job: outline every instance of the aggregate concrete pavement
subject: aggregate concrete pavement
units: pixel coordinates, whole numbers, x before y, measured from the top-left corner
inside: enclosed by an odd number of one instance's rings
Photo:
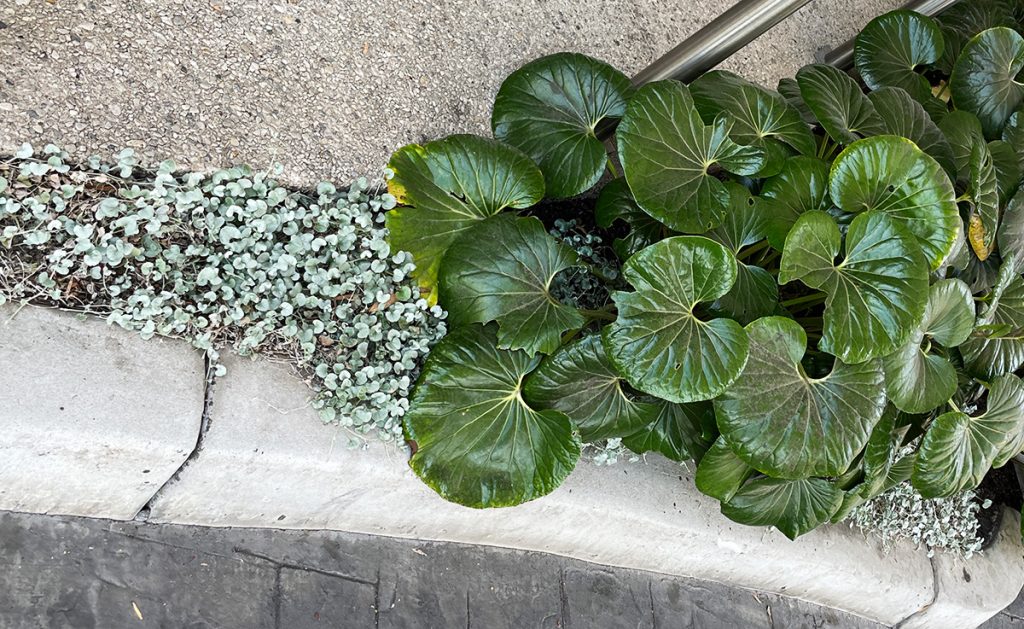
[[[731,0],[443,0],[87,0],[7,0],[0,3],[0,153],[10,153],[24,142],[61,144],[75,156],[108,155],[130,146],[151,162],[169,158],[196,170],[242,162],[259,167],[282,162],[287,182],[306,186],[322,178],[344,181],[358,175],[378,176],[392,151],[406,142],[433,139],[453,132],[488,133],[491,101],[503,77],[522,63],[548,53],[570,49],[605,59],[631,76],[733,4]],[[725,66],[771,87],[814,57],[815,51],[846,40],[875,15],[899,6],[902,0],[816,0],[732,58]]]

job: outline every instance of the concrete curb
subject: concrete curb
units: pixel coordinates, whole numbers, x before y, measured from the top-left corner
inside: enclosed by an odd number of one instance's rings
[[[99,319],[80,319],[48,308],[0,306],[0,443],[0,509],[131,520],[183,464],[196,445],[204,404],[205,370],[202,356],[182,343],[159,339],[147,341],[133,333],[110,327]]]
[[[879,543],[844,525],[821,528],[792,543],[776,531],[739,526],[721,515],[715,502],[696,491],[689,469],[652,455],[646,464],[605,467],[582,463],[559,491],[521,507],[487,511],[468,509],[441,500],[412,474],[399,451],[375,442],[355,451],[346,446],[349,436],[340,428],[321,425],[308,405],[311,391],[283,365],[229,358],[227,376],[218,381],[210,423],[197,459],[153,501],[150,521],[198,525],[330,529],[412,538],[482,544],[548,552],[603,564],[711,580],[786,595],[853,613],[892,626],[913,616],[929,627],[970,627],[981,623],[1014,599],[1024,582],[1020,537],[1007,534],[983,558],[967,561],[969,571],[983,573],[998,569],[998,574],[971,584],[956,578],[963,566],[930,561],[925,551],[906,543],[884,552]]]
[[[740,526],[721,516],[716,503],[695,490],[690,469],[653,455],[643,464],[602,467],[583,462],[559,491],[517,508],[477,511],[442,501],[411,473],[400,450],[374,441],[360,448],[349,448],[350,435],[341,428],[323,425],[309,406],[311,392],[287,365],[229,356],[227,375],[217,382],[207,431],[199,437],[204,395],[203,361],[183,343],[145,340],[97,321],[31,307],[16,314],[10,306],[0,309],[0,364],[11,365],[0,377],[0,509],[130,519],[147,503],[151,522],[219,526],[324,529],[542,551],[597,563],[714,581],[779,594],[852,613],[878,623],[908,627],[970,627],[982,623],[1014,599],[1024,583],[1024,555],[1015,515],[1010,514],[995,546],[969,561],[938,555],[931,561],[925,551],[904,543],[884,552],[879,543],[844,525],[823,527],[792,543],[776,531]]]

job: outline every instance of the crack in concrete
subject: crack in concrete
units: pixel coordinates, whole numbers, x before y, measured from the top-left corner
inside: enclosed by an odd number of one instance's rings
[[[206,378],[204,389],[204,401],[199,430],[192,450],[174,473],[169,477],[167,481],[158,487],[146,503],[135,516],[134,520],[144,522],[148,521],[153,504],[159,497],[165,488],[176,482],[180,477],[183,471],[194,461],[198,459],[203,448],[203,441],[210,427],[213,402],[213,397],[216,379],[213,373],[214,366],[208,355],[204,355],[204,371]]]
[[[650,604],[652,629],[658,629],[657,619],[656,608],[655,602],[653,594],[653,582],[650,580],[648,580],[647,585],[649,602]]]
[[[934,557],[929,557],[929,563],[931,568],[933,583],[933,590],[931,600],[916,611],[894,625],[894,629],[900,629],[905,626],[907,622],[925,613],[938,600],[940,587],[940,581],[938,575],[938,567]]]
[[[234,553],[265,561],[281,568],[313,573],[340,579],[346,581],[364,585],[373,586],[379,590],[379,580],[373,581],[333,571],[276,559],[260,553],[236,546],[232,549]]]
[[[281,629],[282,590],[282,573],[283,567],[278,564],[275,574],[274,592],[272,598],[274,609],[274,623],[275,629]]]
[[[139,535],[129,532],[117,530],[113,528],[108,528],[109,532],[126,538],[170,548],[192,552],[203,555],[238,561],[242,561],[241,559],[228,555],[222,554],[192,546],[188,546],[157,540],[144,535]]]
[[[560,613],[561,627],[564,629],[569,629],[571,626],[571,619],[569,605],[569,601],[565,587],[565,571],[563,567],[559,571],[559,585]]]

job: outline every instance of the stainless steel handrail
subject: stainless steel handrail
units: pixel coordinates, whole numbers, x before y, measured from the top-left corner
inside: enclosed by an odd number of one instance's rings
[[[672,79],[689,82],[711,69],[809,2],[811,0],[739,0],[737,3],[635,76],[632,82],[637,86],[657,80]]]
[[[850,69],[853,65],[855,39],[851,39],[820,57],[821,62],[843,69]],[[904,9],[931,16],[941,12],[959,0],[913,0],[905,5]]]

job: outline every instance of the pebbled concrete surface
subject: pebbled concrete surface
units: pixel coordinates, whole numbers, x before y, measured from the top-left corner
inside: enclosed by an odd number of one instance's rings
[[[603,629],[671,627],[675,629],[868,628],[880,627],[863,619],[781,596],[705,582],[595,565],[541,553],[330,532],[205,528],[19,514],[0,512],[0,624],[5,629],[51,628],[108,629],[152,627],[250,629],[335,627],[345,629],[474,629]]]
[[[133,147],[151,162],[173,157],[181,165],[199,169],[243,162],[262,168],[275,160],[286,165],[285,180],[305,186],[323,178],[346,180],[359,173],[377,176],[392,150],[403,144],[457,132],[488,133],[492,97],[506,74],[528,60],[560,50],[581,51],[607,60],[629,74],[635,73],[733,4],[731,0],[524,0],[518,3],[489,0],[274,0],[6,0],[0,3],[0,153],[10,152],[23,142],[61,144],[79,157]],[[838,45],[876,15],[901,5],[901,0],[815,0],[729,61],[725,66],[770,86],[811,60],[817,48]]]

